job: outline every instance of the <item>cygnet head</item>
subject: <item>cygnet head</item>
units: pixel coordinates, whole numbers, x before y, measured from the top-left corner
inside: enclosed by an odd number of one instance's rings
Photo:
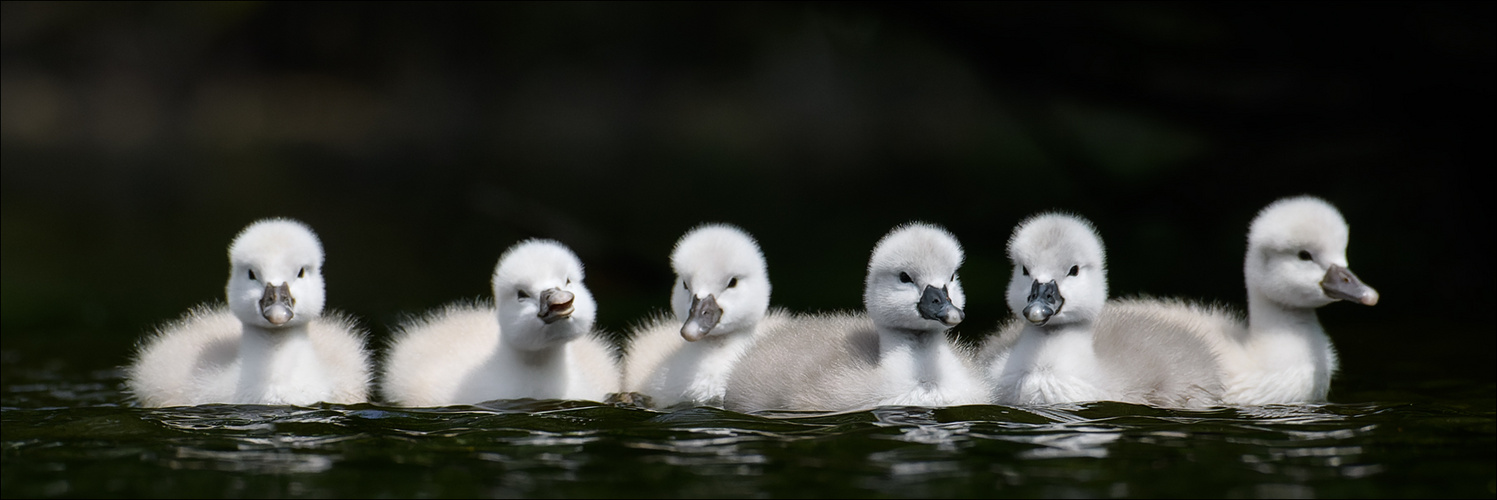
[[[916,222],[897,227],[881,239],[874,248],[869,264],[865,287],[864,303],[870,318],[881,328],[908,331],[916,333],[942,332],[960,323],[964,318],[965,297],[957,273],[965,257],[957,239],[942,227]]]
[[[325,283],[321,271],[324,259],[323,249],[318,239],[309,227],[297,221],[285,219],[265,219],[250,224],[235,237],[229,249],[231,274],[225,290],[231,312],[244,324],[273,329],[303,324],[320,315],[325,303]]]
[[[1081,217],[1062,213],[1044,213],[1027,218],[1016,227],[1008,243],[1008,253],[1014,267],[1007,295],[1008,307],[1036,326],[1057,327],[1092,321],[1102,309],[1108,295],[1105,265],[1105,252],[1100,238],[1092,225]]]
[[[1339,211],[1327,202],[1310,195],[1276,200],[1261,211],[1250,226],[1244,270],[1248,294],[1292,308],[1317,308],[1338,300],[1345,300],[1374,306],[1379,298],[1377,291],[1364,284],[1349,270],[1346,256],[1349,228]]]
[[[684,339],[693,342],[709,336],[729,335],[741,331],[752,331],[766,313],[771,289],[767,274],[765,260],[756,241],[740,228],[724,224],[708,224],[691,230],[678,241],[671,255],[671,263],[678,279],[673,289],[671,304],[677,319],[683,322],[681,334]]]
[[[596,316],[596,304],[588,289],[583,284],[583,267],[576,255],[561,243],[550,240],[532,239],[516,244],[502,255],[494,272],[492,283],[503,341],[509,346],[526,351],[535,351],[572,341],[591,330]]]

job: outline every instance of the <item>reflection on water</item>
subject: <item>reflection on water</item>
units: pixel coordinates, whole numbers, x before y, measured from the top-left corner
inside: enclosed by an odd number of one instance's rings
[[[227,405],[150,409],[123,404],[118,371],[105,370],[79,377],[45,376],[5,382],[3,397],[4,496],[174,495],[235,496],[954,496],[1203,496],[1223,497],[1416,496],[1493,496],[1494,424],[1490,384],[1460,388],[1458,403],[1377,403],[1247,407],[1181,411],[1115,403],[1013,407],[982,405],[943,408],[887,407],[858,412],[741,414],[707,407],[664,411],[581,402],[521,400],[442,408],[394,408],[369,404],[302,407]]]

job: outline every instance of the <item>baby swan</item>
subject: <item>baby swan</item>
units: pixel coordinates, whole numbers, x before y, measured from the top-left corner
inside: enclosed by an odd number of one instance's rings
[[[582,282],[584,276],[581,262],[566,246],[552,240],[527,240],[508,249],[501,257],[491,278],[495,305],[455,304],[397,328],[385,362],[382,385],[385,398],[394,404],[408,406],[436,406],[478,403],[491,400],[528,398],[602,401],[607,395],[618,391],[620,374],[611,345],[592,331],[597,303]]]
[[[1016,227],[1008,243],[1008,253],[1014,267],[1007,293],[1008,306],[1019,317],[1009,323],[999,335],[990,337],[979,358],[987,360],[988,378],[993,387],[996,401],[1002,404],[1037,404],[1102,400],[1107,394],[1106,379],[1093,346],[1092,323],[1106,301],[1107,291],[1104,248],[1091,224],[1077,217],[1054,212],[1030,217]]]
[[[1325,402],[1338,361],[1336,352],[1318,320],[1316,309],[1342,299],[1370,306],[1377,304],[1380,295],[1349,270],[1346,256],[1349,228],[1339,211],[1323,200],[1308,195],[1277,200],[1264,208],[1250,224],[1244,270],[1248,301],[1247,325],[1216,309],[1176,301],[1166,302],[1137,300],[1125,305],[1135,311],[1143,309],[1176,322],[1192,322],[1195,331],[1209,343],[1221,361],[1225,372],[1226,403],[1247,405]]]
[[[649,396],[655,405],[665,407],[680,404],[721,405],[729,373],[742,354],[753,344],[762,325],[781,321],[786,314],[778,311],[767,314],[771,286],[767,274],[765,260],[756,242],[740,228],[724,224],[708,224],[691,230],[678,241],[671,255],[671,263],[677,277],[671,300],[674,316],[662,315],[653,318],[634,334],[624,357],[624,390]]]
[[[1145,332],[1132,332],[1122,316],[1099,322],[1108,295],[1104,246],[1092,225],[1080,217],[1054,212],[1029,217],[1016,227],[1007,248],[1014,267],[1006,299],[1017,317],[986,342],[981,354],[997,403],[1022,405],[1109,400],[1177,407],[1208,406],[1218,404],[1221,389],[1211,351],[1205,343],[1186,330],[1155,327]]]
[[[322,316],[326,289],[321,271],[325,254],[316,235],[301,222],[283,219],[265,219],[250,224],[235,237],[228,251],[232,271],[226,288],[227,306],[199,306],[145,340],[127,371],[127,386],[131,394],[144,406],[155,407],[207,404],[238,404],[311,405],[319,402],[352,403],[367,401],[370,370],[363,332],[341,315]]]
[[[976,373],[970,354],[953,346],[944,333],[963,319],[965,299],[957,274],[964,255],[955,237],[941,227],[913,222],[896,228],[879,241],[870,257],[864,295],[866,314],[843,313],[796,316],[774,326],[753,346],[730,375],[724,407],[737,411],[780,410],[843,411],[885,405],[943,406],[986,402],[989,390]]]

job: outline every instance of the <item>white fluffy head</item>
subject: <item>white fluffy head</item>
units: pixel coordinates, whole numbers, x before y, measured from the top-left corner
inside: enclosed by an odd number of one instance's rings
[[[577,338],[591,330],[596,316],[596,304],[588,289],[583,284],[583,266],[577,256],[565,246],[553,240],[532,239],[518,243],[509,249],[500,257],[492,278],[494,297],[501,327],[501,338],[509,345],[521,350],[532,351],[567,342]],[[572,294],[572,310],[569,316],[549,323],[542,319],[543,307],[541,303],[543,295],[564,292]]]
[[[310,228],[301,222],[287,219],[272,218],[254,222],[241,231],[231,243],[228,253],[231,266],[231,274],[226,287],[226,298],[231,311],[245,324],[271,328],[303,324],[320,315],[325,304],[325,282],[321,272],[324,260],[324,253],[319,240]],[[293,314],[288,322],[278,325],[273,324],[263,315],[260,303],[268,285],[277,286],[286,284],[294,301],[291,310]]]
[[[1099,235],[1090,222],[1078,216],[1061,213],[1042,213],[1025,219],[1017,225],[1008,243],[1008,254],[1014,266],[1007,294],[1008,305],[1015,314],[1022,314],[1034,284],[1055,281],[1064,302],[1060,310],[1045,324],[1057,326],[1090,321],[1096,317],[1105,303],[1108,293],[1105,263],[1105,251]]]
[[[1331,265],[1349,268],[1345,253],[1348,242],[1349,228],[1339,211],[1323,200],[1309,195],[1277,200],[1261,210],[1250,226],[1244,269],[1246,284],[1250,293],[1286,306],[1301,308],[1320,307],[1337,300],[1327,296],[1320,284]]]
[[[677,319],[684,323],[690,314],[693,298],[702,299],[711,294],[721,310],[721,318],[707,336],[725,335],[740,331],[750,331],[764,316],[768,308],[771,288],[767,273],[765,259],[756,241],[739,227],[725,224],[706,224],[691,230],[678,241],[671,255],[671,265],[677,276],[672,292],[671,305]]]
[[[945,290],[956,309],[965,309],[965,298],[957,273],[964,259],[963,250],[955,237],[942,227],[920,222],[913,222],[896,227],[876,244],[870,259],[865,285],[864,305],[875,324],[883,328],[922,331],[943,331],[949,327],[939,321],[923,318],[918,308],[926,286]]]

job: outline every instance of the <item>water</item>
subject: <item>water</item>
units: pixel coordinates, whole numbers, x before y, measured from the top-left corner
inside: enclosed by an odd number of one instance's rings
[[[1411,382],[1359,391],[1355,380],[1336,389],[1377,403],[1250,407],[1181,411],[1115,403],[1019,407],[986,405],[943,408],[889,407],[846,413],[744,414],[702,407],[662,411],[584,402],[521,400],[456,407],[409,409],[370,404],[299,407],[222,405],[161,409],[135,408],[123,398],[119,369],[81,370],[61,361],[29,367],[8,349],[3,397],[3,497],[169,496],[174,497],[846,497],[1195,497],[1494,497],[1494,383],[1481,379]]]

